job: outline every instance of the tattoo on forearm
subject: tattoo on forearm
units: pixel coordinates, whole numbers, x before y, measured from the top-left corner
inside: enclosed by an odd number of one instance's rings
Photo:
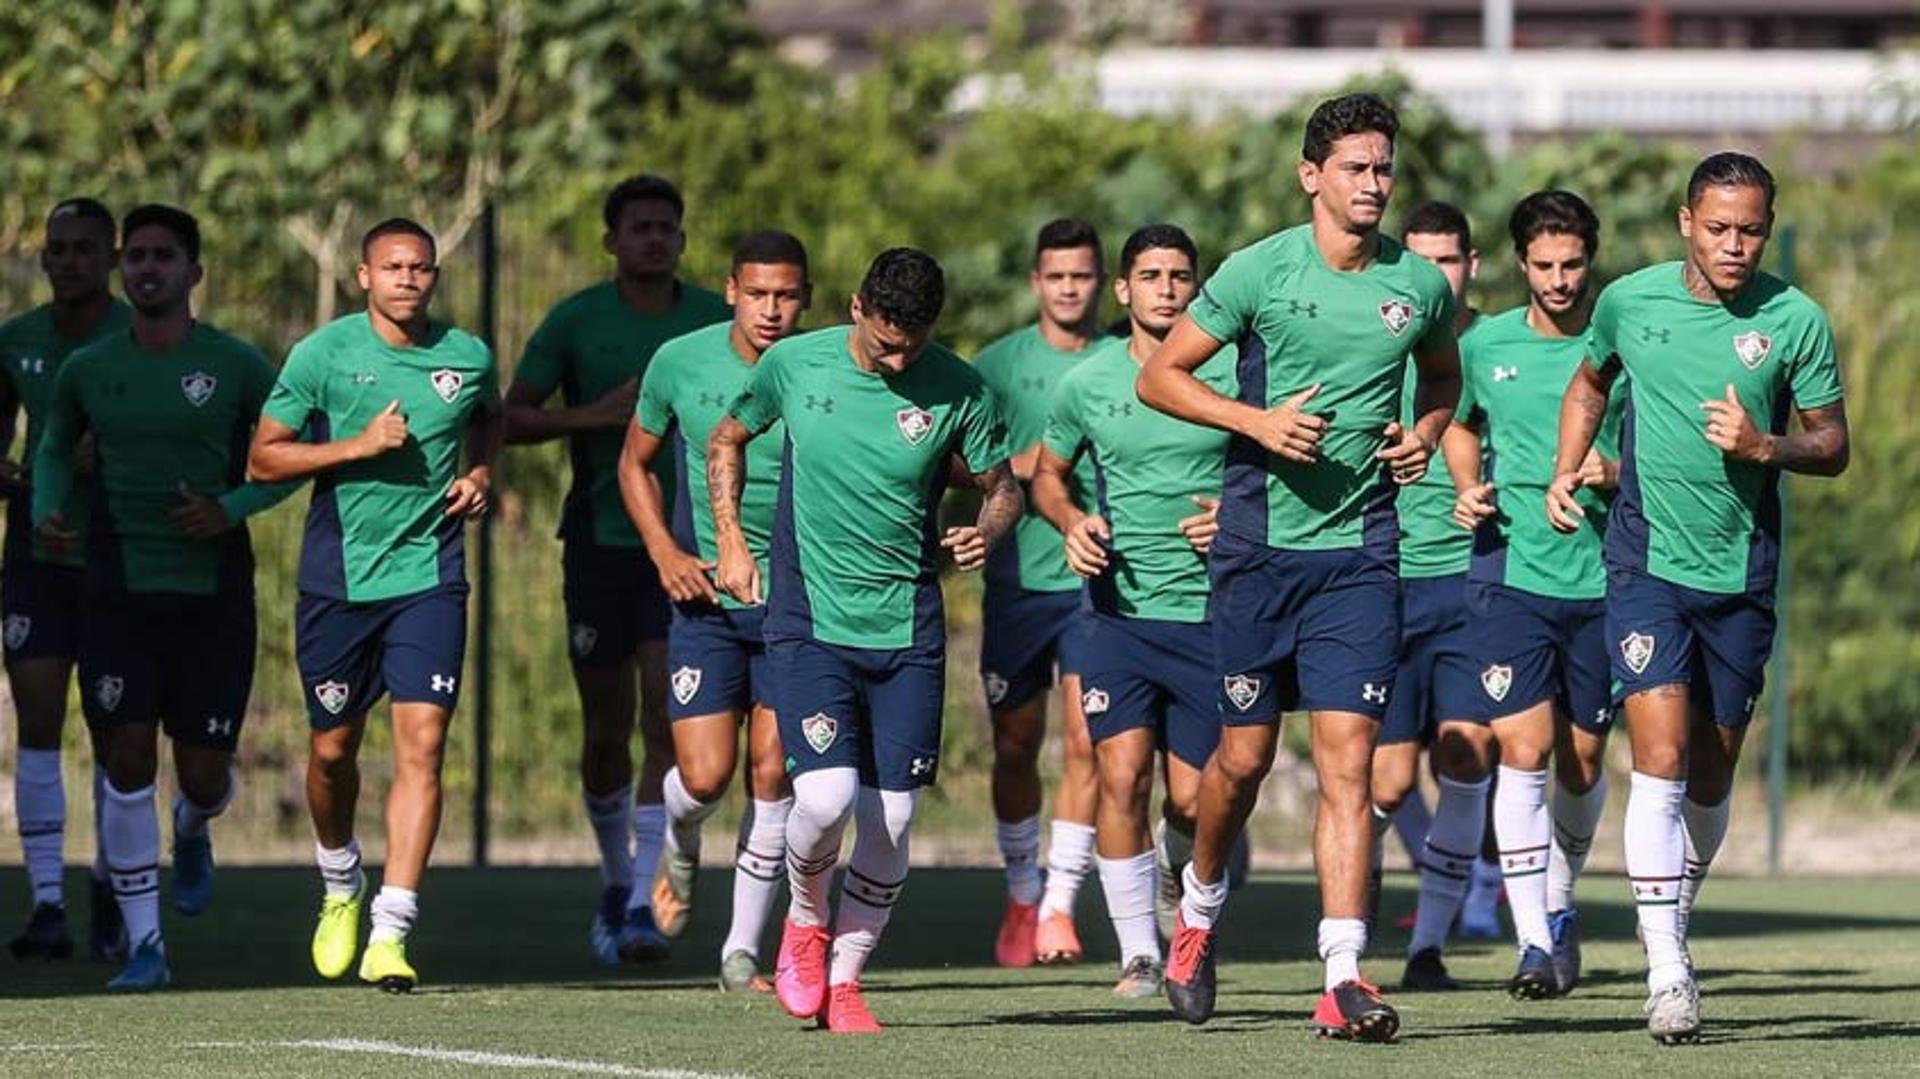
[[[1819,475],[1837,475],[1846,468],[1850,454],[1848,430],[1842,406],[1838,404],[1802,413],[1803,431],[1796,435],[1776,436],[1773,441],[1769,465],[1786,471]]]
[[[1007,465],[1003,464],[975,480],[985,493],[976,524],[989,547],[993,546],[1012,526],[1020,515],[1022,503],[1019,487]]]
[[[717,442],[710,451],[707,466],[707,479],[716,534],[737,532],[740,528],[738,510],[743,484],[741,465],[743,454],[739,446],[729,442]]]

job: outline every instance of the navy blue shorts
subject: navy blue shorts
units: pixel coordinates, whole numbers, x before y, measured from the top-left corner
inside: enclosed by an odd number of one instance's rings
[[[83,709],[89,723],[100,728],[133,723],[159,723],[169,737],[179,742],[232,753],[237,744],[252,686],[257,637],[254,597],[251,591],[206,596],[171,593],[131,593],[119,590],[89,589],[78,660]]]
[[[574,667],[612,667],[630,660],[642,643],[667,639],[672,605],[644,548],[626,548],[569,541],[563,549],[563,598],[568,627],[569,655]]]
[[[0,574],[0,608],[6,659],[12,661],[51,657],[72,660],[80,653],[84,569],[23,558],[9,561]]]
[[[1092,740],[1096,743],[1132,729],[1153,730],[1158,748],[1192,767],[1203,768],[1219,742],[1221,723],[1214,678],[1212,633],[1207,625],[1093,614],[1088,622],[1086,664],[1082,671],[1081,701]]]
[[[1395,564],[1361,550],[1321,551],[1281,551],[1223,532],[1215,540],[1210,561],[1212,625],[1223,722],[1228,725],[1255,725],[1275,721],[1285,710],[1340,711],[1384,719],[1396,674],[1400,628],[1400,598]]]
[[[1474,718],[1478,713],[1479,684],[1470,639],[1474,631],[1468,624],[1467,575],[1463,573],[1430,578],[1403,578],[1400,583],[1402,614],[1398,668],[1392,699],[1376,742],[1385,745],[1430,741],[1441,721]]]
[[[352,602],[302,593],[296,603],[296,654],[310,726],[317,732],[335,728],[368,713],[383,695],[390,695],[395,703],[432,703],[451,711],[457,704],[466,638],[466,584],[444,585],[412,595],[370,602]]]
[[[1082,591],[1044,592],[988,587],[983,600],[983,633],[980,662],[981,681],[991,711],[1009,711],[1025,705],[1055,684],[1055,667],[1061,677],[1083,673],[1086,647],[1086,618],[1089,612]]]
[[[774,705],[762,633],[765,607],[731,609],[700,603],[675,605],[668,640],[669,697],[668,717],[674,720],[728,713],[745,716],[754,705]]]
[[[1550,700],[1580,728],[1601,737],[1610,730],[1614,715],[1606,641],[1606,602],[1602,600],[1568,600],[1536,595],[1500,584],[1476,582],[1468,587],[1468,603],[1474,626],[1473,643],[1477,681],[1470,718],[1485,722],[1515,714]]]
[[[1609,566],[1605,620],[1615,704],[1641,691],[1664,685],[1686,684],[1694,707],[1726,727],[1742,727],[1750,721],[1764,685],[1766,665],[1771,655],[1776,622],[1772,592],[1723,594],[1706,592],[1653,577],[1641,571]]]
[[[768,642],[767,656],[778,694],[776,708],[787,773],[795,775],[823,768],[849,767],[858,769],[860,784],[886,790],[909,790],[934,784],[938,765],[944,692],[944,657],[940,649],[864,649],[791,639]]]

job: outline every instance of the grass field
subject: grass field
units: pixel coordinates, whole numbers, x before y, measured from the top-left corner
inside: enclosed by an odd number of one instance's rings
[[[891,1029],[879,1039],[839,1039],[802,1028],[768,998],[727,998],[711,987],[729,880],[723,870],[704,873],[695,923],[673,959],[655,970],[600,971],[587,962],[583,929],[597,881],[588,870],[438,870],[430,877],[413,955],[426,983],[411,997],[387,997],[361,985],[318,985],[304,955],[317,884],[308,869],[223,870],[216,908],[202,919],[167,922],[177,987],[149,998],[112,998],[101,990],[109,971],[83,961],[25,966],[0,958],[0,1075],[136,1076],[542,1074],[654,1076],[1040,1076],[1326,1074],[1444,1078],[1511,1074],[1864,1075],[1920,1072],[1920,923],[1913,879],[1713,880],[1696,923],[1695,957],[1706,983],[1707,1038],[1701,1047],[1660,1049],[1643,1034],[1638,949],[1618,879],[1588,882],[1588,983],[1570,999],[1524,1005],[1497,989],[1512,964],[1507,947],[1460,947],[1453,968],[1474,988],[1449,995],[1396,994],[1404,1035],[1392,1047],[1317,1043],[1303,1029],[1320,977],[1310,954],[1317,906],[1309,877],[1262,874],[1229,904],[1218,1017],[1197,1029],[1170,1020],[1162,1001],[1121,1004],[1110,997],[1112,947],[1095,885],[1083,899],[1082,928],[1093,956],[1083,967],[1002,971],[985,964],[1000,900],[998,874],[971,870],[916,871],[868,979],[872,1008]],[[20,871],[0,870],[0,924],[10,933],[25,913]],[[1406,935],[1390,931],[1369,967],[1376,980],[1396,978]],[[1411,876],[1390,878],[1389,915],[1411,905]]]

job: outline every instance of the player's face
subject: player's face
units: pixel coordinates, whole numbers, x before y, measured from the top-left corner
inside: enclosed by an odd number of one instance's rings
[[[615,258],[618,272],[622,277],[639,278],[672,276],[687,243],[680,219],[670,203],[651,199],[626,203],[620,212],[616,228],[605,237],[604,246]]]
[[[919,356],[931,339],[932,326],[915,332],[904,330],[882,316],[865,314],[857,295],[852,301],[851,312],[854,329],[862,353],[885,374],[897,374],[906,370]]]
[[[1075,326],[1084,322],[1097,306],[1101,272],[1094,250],[1089,247],[1063,249],[1050,249],[1040,252],[1031,276],[1031,283],[1045,318],[1058,326]]]
[[[74,303],[106,294],[110,288],[110,279],[115,259],[111,234],[104,224],[67,212],[48,219],[46,242],[41,255],[41,267],[49,282],[55,303]]]
[[[810,287],[802,268],[789,264],[746,263],[737,268],[727,281],[726,300],[733,306],[735,326],[758,350],[763,351],[779,340],[792,334],[810,301]]]
[[[398,325],[408,324],[425,315],[440,274],[431,245],[421,237],[403,234],[376,237],[367,254],[367,261],[357,268],[360,286],[367,291],[369,305],[386,319]]]
[[[1442,272],[1449,284],[1456,310],[1464,310],[1467,300],[1467,287],[1477,273],[1477,252],[1465,248],[1459,236],[1447,233],[1409,233],[1404,238],[1404,245],[1410,250],[1431,262]]]
[[[1540,310],[1550,315],[1562,315],[1576,308],[1584,299],[1588,291],[1591,265],[1583,238],[1571,234],[1548,233],[1535,236],[1529,243],[1521,261],[1532,302]]]
[[[1679,210],[1679,230],[1688,243],[1690,261],[1717,292],[1735,293],[1751,279],[1758,266],[1770,235],[1772,220],[1764,190],[1752,185],[1713,185],[1705,189],[1696,202]]]
[[[1370,232],[1380,226],[1393,186],[1393,143],[1383,133],[1365,132],[1343,137],[1335,141],[1327,160],[1319,165],[1304,160],[1299,167],[1300,182],[1318,209],[1330,216],[1334,223],[1351,232]]]
[[[161,225],[148,225],[137,229],[127,236],[121,259],[122,280],[130,303],[142,314],[151,317],[171,314],[186,308],[189,294],[202,275],[199,262],[189,258],[173,231]]]
[[[1128,310],[1133,324],[1155,338],[1164,338],[1198,291],[1194,265],[1185,252],[1170,248],[1153,248],[1138,254],[1125,276],[1115,281],[1115,296],[1120,305]]]

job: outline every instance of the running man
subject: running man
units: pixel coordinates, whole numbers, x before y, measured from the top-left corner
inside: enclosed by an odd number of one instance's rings
[[[1587,334],[1586,357],[1565,392],[1546,514],[1556,529],[1577,534],[1587,513],[1577,494],[1589,482],[1588,453],[1605,422],[1611,388],[1625,375],[1619,484],[1605,535],[1606,628],[1615,703],[1623,705],[1633,762],[1625,828],[1627,866],[1648,961],[1648,1029],[1659,1042],[1697,1041],[1700,1027],[1699,990],[1685,940],[1690,909],[1727,828],[1733,769],[1762,686],[1775,628],[1774,591],[1781,541],[1780,472],[1837,476],[1849,462],[1849,434],[1834,338],[1822,308],[1804,293],[1758,268],[1774,223],[1775,180],[1759,159],[1726,151],[1706,157],[1692,173],[1678,219],[1686,258],[1649,267],[1613,282],[1598,297]],[[1799,419],[1801,433],[1788,434],[1790,412]]]
[[[295,344],[266,405],[250,453],[250,474],[268,482],[314,477],[299,570],[295,632],[296,654],[312,733],[306,783],[325,895],[311,949],[320,976],[335,980],[349,971],[359,947],[358,928],[367,884],[353,827],[360,786],[358,754],[370,712],[382,696],[391,696],[394,764],[386,808],[387,857],[358,977],[389,992],[408,992],[419,978],[405,951],[418,912],[418,891],[440,823],[442,766],[448,727],[457,701],[466,637],[465,524],[485,512],[502,431],[497,376],[489,347],[461,330],[431,320],[428,309],[440,275],[435,240],[419,223],[395,217],[376,225],[363,237],[357,283],[368,293],[367,310],[338,318]]]

